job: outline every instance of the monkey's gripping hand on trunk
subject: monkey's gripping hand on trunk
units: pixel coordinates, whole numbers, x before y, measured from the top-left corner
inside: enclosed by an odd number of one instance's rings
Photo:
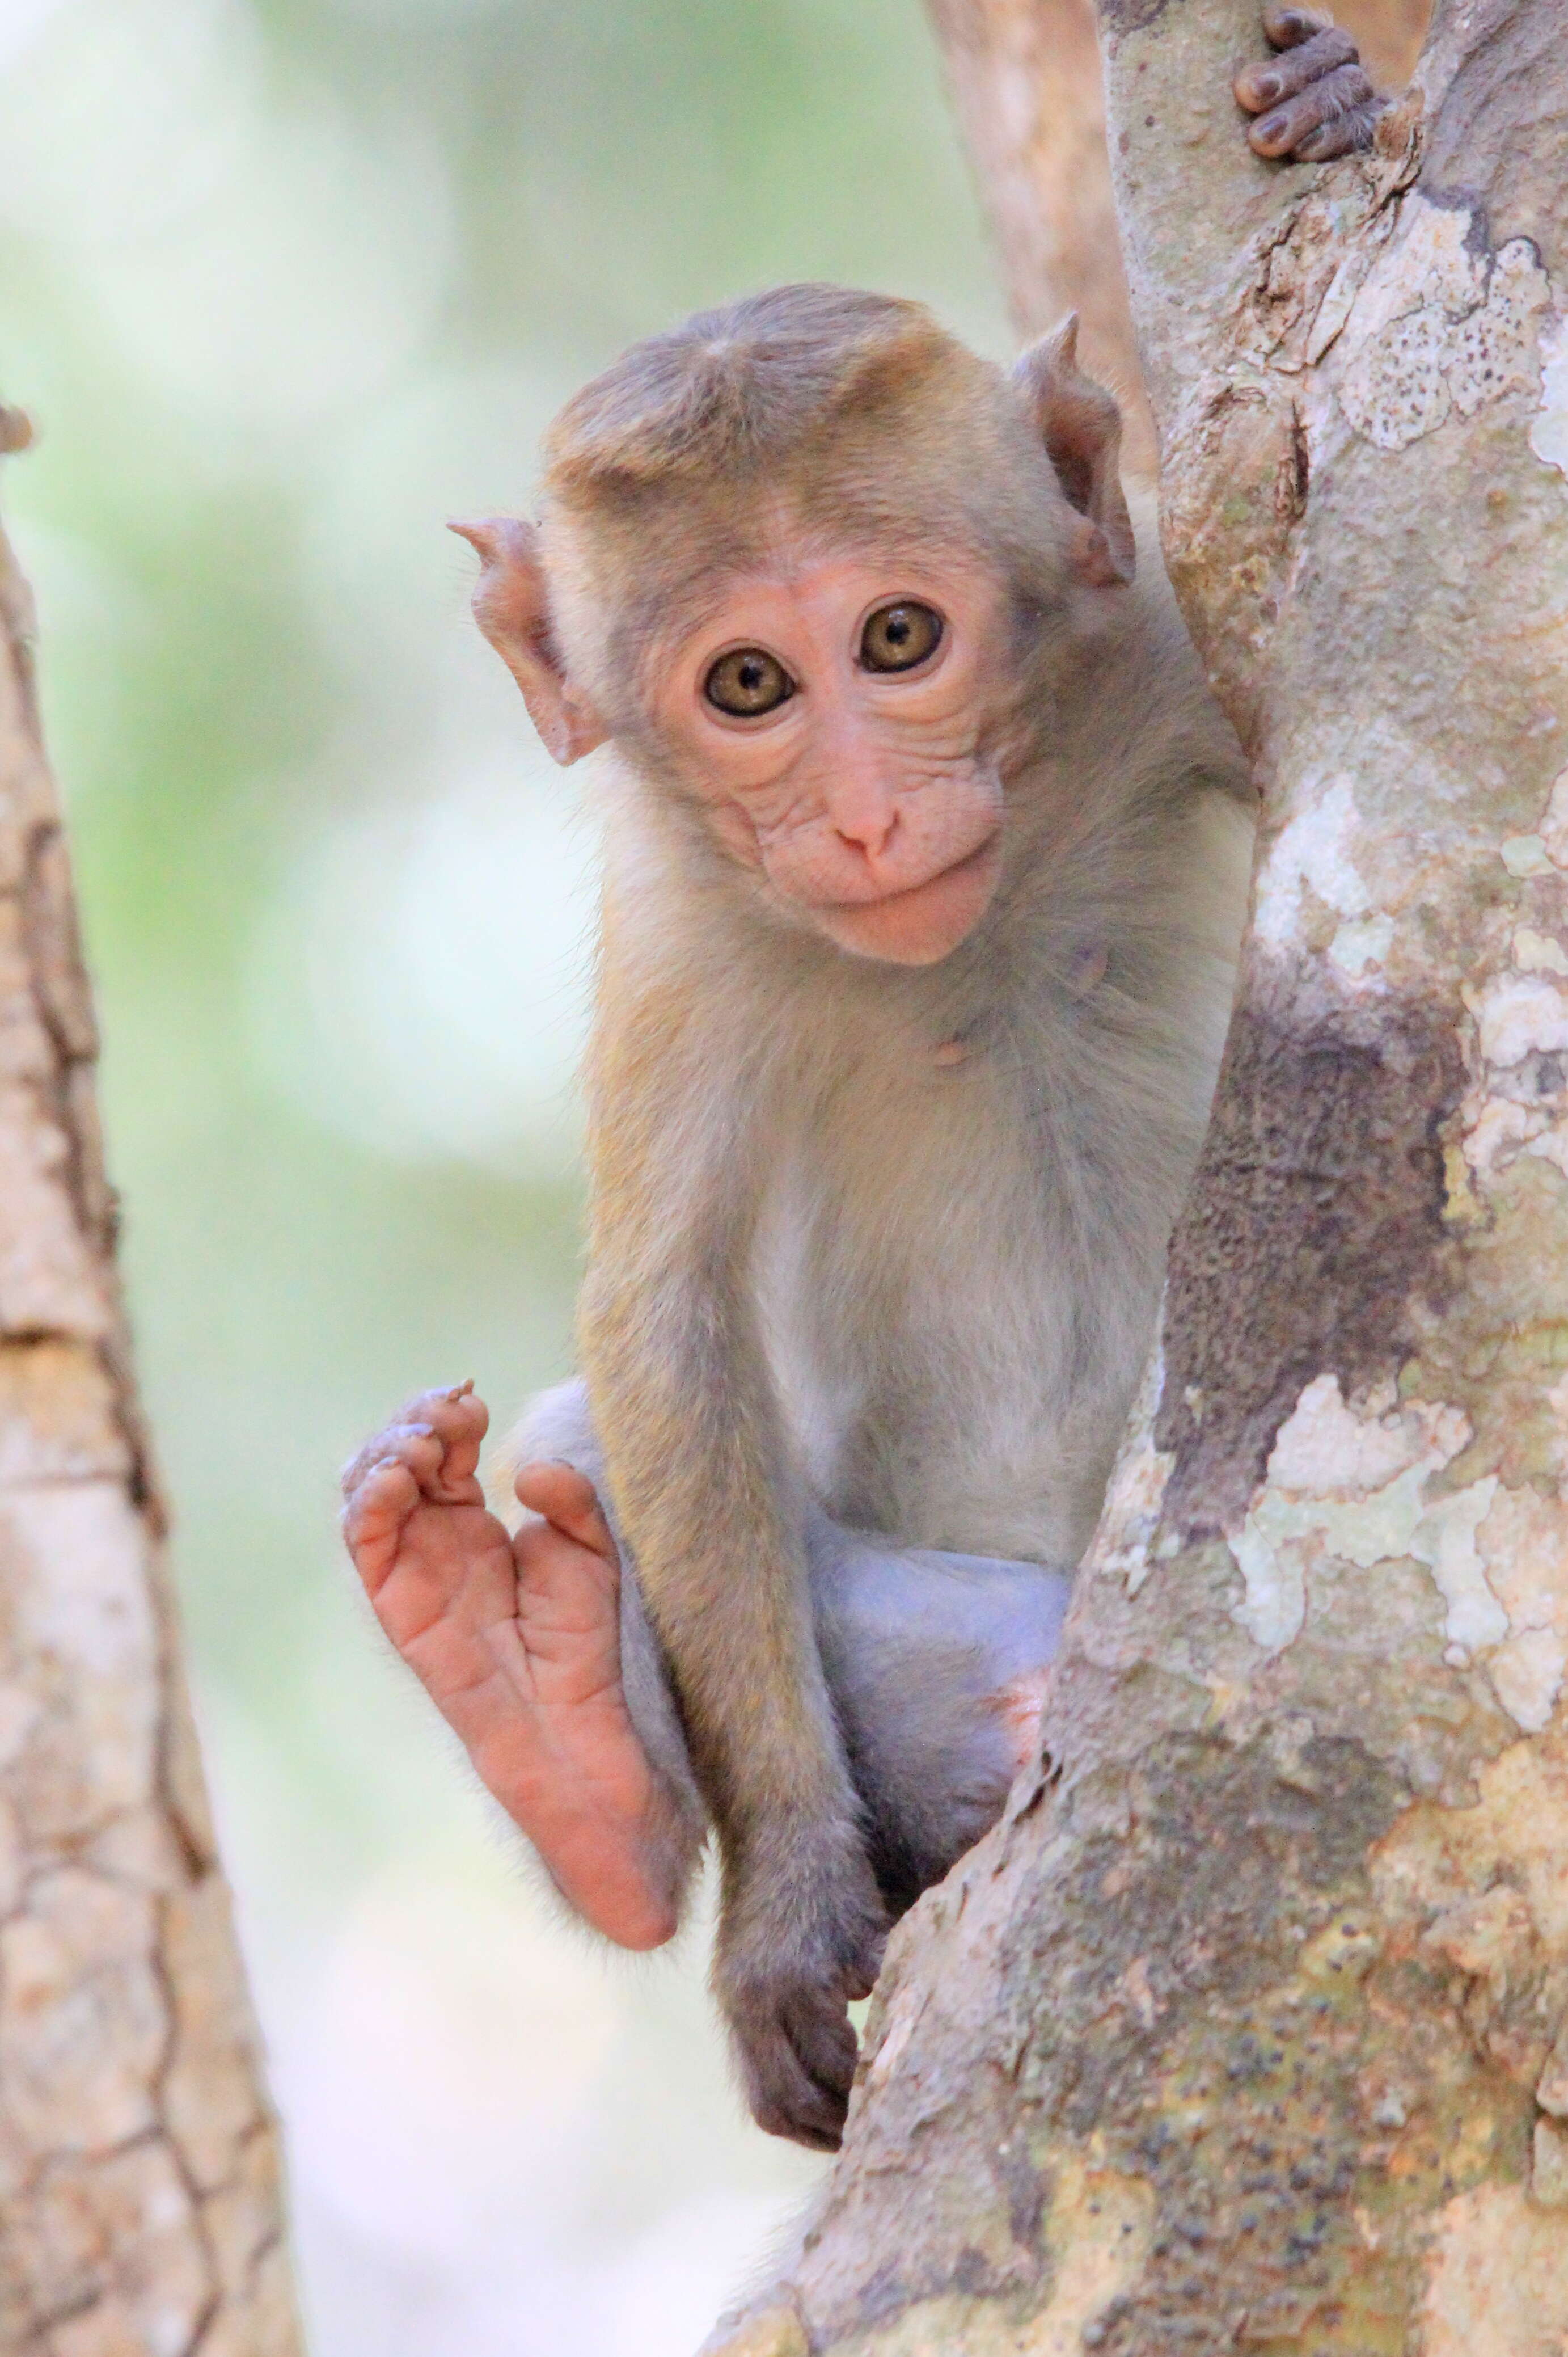
[[[1263,12],[1264,32],[1277,54],[1271,61],[1247,64],[1236,77],[1232,89],[1240,105],[1257,119],[1249,131],[1249,145],[1265,159],[1313,163],[1327,161],[1369,146],[1378,117],[1389,102],[1377,92],[1361,66],[1357,43],[1323,10],[1273,2]]]

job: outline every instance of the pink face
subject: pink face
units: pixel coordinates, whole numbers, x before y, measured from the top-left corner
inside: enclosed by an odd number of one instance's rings
[[[948,560],[889,566],[846,557],[736,583],[719,609],[662,662],[653,716],[725,847],[763,879],[774,900],[849,952],[912,966],[936,963],[954,950],[986,911],[999,874],[1003,799],[1000,780],[984,749],[985,724],[1004,623],[994,584],[979,569]]]

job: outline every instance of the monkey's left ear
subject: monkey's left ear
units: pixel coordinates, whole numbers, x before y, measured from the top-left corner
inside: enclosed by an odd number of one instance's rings
[[[1114,397],[1079,371],[1077,360],[1078,317],[1073,313],[1053,332],[1026,350],[1015,365],[1012,377],[1037,428],[1068,501],[1083,519],[1074,554],[1081,576],[1095,586],[1112,586],[1132,580],[1135,567],[1135,542],[1119,471],[1121,417]]]
[[[604,742],[607,732],[590,706],[573,691],[553,636],[546,576],[535,526],[521,520],[503,518],[476,522],[456,521],[448,527],[470,543],[481,557],[483,568],[472,602],[478,625],[514,675],[541,738],[558,762],[568,766]]]

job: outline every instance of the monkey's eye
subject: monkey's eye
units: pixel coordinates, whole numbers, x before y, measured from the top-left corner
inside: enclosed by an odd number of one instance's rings
[[[912,669],[928,659],[942,640],[943,619],[929,606],[905,599],[879,608],[869,617],[863,630],[859,659],[864,668],[874,673],[897,673]]]
[[[772,712],[796,693],[795,683],[776,657],[758,647],[736,649],[716,660],[706,674],[703,692],[709,703],[730,716],[755,717]]]

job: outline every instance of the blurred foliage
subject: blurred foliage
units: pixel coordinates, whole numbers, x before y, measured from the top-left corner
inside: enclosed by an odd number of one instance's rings
[[[770,279],[824,276],[921,295],[993,350],[1006,337],[916,0],[9,0],[0,14],[0,390],[38,419],[39,446],[5,470],[5,511],[39,600],[47,726],[68,799],[106,1043],[103,1084],[142,1369],[178,1517],[177,1568],[227,1842],[292,2136],[318,2357],[474,2357],[562,2345],[550,2299],[575,2319],[575,2350],[678,2348],[758,2229],[759,2203],[811,2176],[738,2121],[698,1986],[699,1953],[634,1975],[585,1962],[517,1871],[428,1715],[381,1652],[335,1553],[333,1467],[412,1388],[471,1372],[499,1414],[567,1366],[578,1220],[571,1085],[593,865],[569,781],[547,775],[510,684],[466,622],[468,554],[440,530],[446,514],[526,505],[537,433],[561,398],[635,335]],[[518,2040],[518,2086],[541,2066],[506,1993],[465,1994],[464,1970],[515,1936],[545,1980],[607,2024],[573,2083],[577,2162],[554,2169],[544,2225],[517,2223],[532,2145],[487,2141],[466,2067],[450,2056],[399,2110],[473,2187],[437,2232],[432,2177],[405,2215],[341,2120],[408,2088],[464,2007]],[[394,1994],[383,2047],[358,2014],[345,1957]]]

